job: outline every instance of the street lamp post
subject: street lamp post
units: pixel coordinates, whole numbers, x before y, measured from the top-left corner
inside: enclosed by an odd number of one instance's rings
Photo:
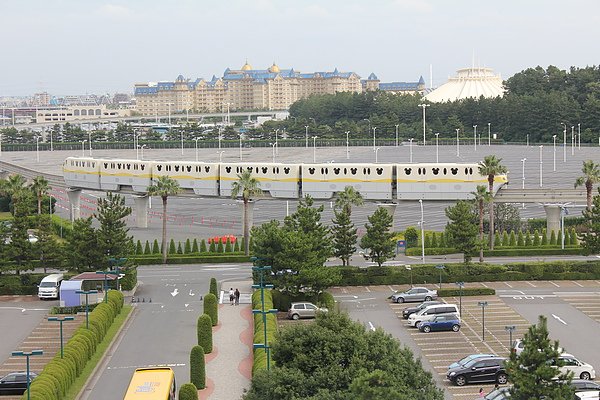
[[[239,134],[239,157],[241,162],[243,158],[242,151],[242,138],[243,134]]]
[[[87,140],[85,139],[81,141],[82,147],[82,157],[85,157],[85,146],[84,148],[85,143]]]
[[[424,217],[423,204],[423,200],[419,199],[420,208],[421,214],[421,218],[420,222],[421,228],[421,237],[422,257],[422,263],[425,263],[425,251],[424,242],[425,238],[424,233]]]
[[[222,154],[225,152],[223,151],[219,151],[217,152],[219,155],[219,162],[223,161],[222,160]]]
[[[308,130],[309,126],[307,124],[305,127],[305,146],[308,150]]]
[[[543,173],[543,145],[541,145],[539,146],[540,152],[540,181],[539,185],[541,189],[543,185],[542,177]]]
[[[477,148],[477,125],[473,125],[474,131],[474,149],[476,152]]]
[[[96,274],[100,274],[104,276],[104,287],[103,285],[104,291],[104,302],[107,303],[108,301],[108,281],[107,279],[108,275],[116,275],[118,280],[118,272],[112,271],[96,271]]]
[[[66,316],[61,318],[59,317],[48,317],[48,321],[55,321],[59,322],[60,326],[60,353],[62,359],[64,356],[63,335],[63,322],[66,321],[73,321],[74,317],[70,316]]]
[[[491,146],[491,123],[488,122],[488,146]]]
[[[505,326],[504,329],[509,332],[509,349],[513,348],[512,347],[512,339],[513,333],[516,329],[516,327],[515,325],[511,325],[509,326]]]
[[[578,149],[580,149],[581,139],[581,132],[580,127],[581,129],[581,125],[582,124],[578,123]]]
[[[316,142],[317,136],[313,136],[313,163],[316,163]]]
[[[557,171],[556,170],[556,136],[558,135],[553,135],[553,172]]]
[[[527,159],[526,158],[522,158],[524,159],[521,159],[522,167],[522,188],[524,191],[525,187],[525,163]],[[522,208],[525,208],[525,203],[522,203]]]
[[[575,144],[574,133],[574,126],[571,126],[571,140],[572,144],[571,149],[571,155],[574,156],[574,148]]]
[[[436,163],[439,163],[439,133],[435,133],[436,139]]]
[[[346,131],[346,158],[349,159],[349,131]]]
[[[370,119],[366,118],[362,119],[368,121],[368,125],[367,138],[371,130],[371,123]]]
[[[412,289],[413,284],[412,273],[412,269],[410,265],[405,265],[405,269],[409,271],[410,279],[410,285]]]
[[[196,138],[194,139],[195,143],[195,159],[197,163],[198,161],[198,140],[201,138]]]
[[[144,149],[148,147],[146,146],[148,145],[144,144],[140,147],[141,153],[141,160],[145,159],[144,158]]]
[[[478,304],[482,309],[482,341],[485,341],[485,307],[489,306],[487,301],[479,301]]]
[[[89,152],[90,158],[92,155],[92,141],[91,134],[92,132],[90,128],[91,128],[90,124],[88,124],[88,136],[89,148]]]
[[[89,329],[89,303],[88,298],[89,294],[96,294],[99,292],[96,290],[77,290],[76,293],[79,294],[83,294],[85,295],[86,303],[86,329]]]
[[[280,129],[275,129],[275,148],[278,155],[278,139],[277,134],[279,130]]]
[[[565,123],[562,123],[560,124],[564,126],[563,133],[563,162],[566,162],[566,137],[567,127]]]
[[[270,347],[268,342],[267,333],[267,314],[275,314],[279,311],[276,309],[265,310],[265,306],[264,289],[274,288],[272,284],[264,284],[264,273],[271,270],[271,266],[263,266],[261,267],[252,267],[252,270],[259,273],[260,279],[260,284],[256,285],[252,285],[253,288],[260,289],[261,293],[261,309],[256,309],[252,310],[253,314],[262,314],[264,335],[264,341],[262,344],[256,343],[252,346],[255,348],[262,348],[265,350],[267,357],[267,370],[270,371]],[[253,261],[258,259],[253,257]]]
[[[181,155],[184,155],[184,134],[183,136],[184,131],[185,130],[181,129]]]
[[[422,103],[424,104],[419,104],[419,107],[422,107],[423,111],[423,144],[425,147],[426,143],[426,107],[429,107],[429,104],[428,104]]]
[[[25,356],[26,358],[26,377],[27,381],[26,388],[27,396],[27,400],[30,400],[30,385],[31,381],[30,376],[30,364],[29,360],[30,356],[34,356],[43,355],[43,350],[33,350],[29,352],[18,351],[14,351],[10,354],[13,356]]]
[[[462,295],[464,286],[464,282],[460,281],[455,283],[459,288],[459,317],[462,317]]]
[[[415,138],[411,138],[409,139],[409,143],[410,163],[414,162],[413,161],[413,156],[412,147],[412,143],[414,139]]]
[[[39,136],[36,136],[36,159],[39,164]]]
[[[527,134],[526,137],[526,147],[529,147],[529,134]]]
[[[378,163],[378,152],[380,149],[379,147],[375,149],[375,163]]]
[[[435,268],[439,270],[439,289],[443,288],[442,287],[442,272],[445,268],[445,265],[439,264],[441,265],[436,265]]]
[[[459,133],[460,129],[458,128],[456,128],[456,135],[457,151],[457,157],[460,157],[459,139]]]
[[[373,127],[372,130],[373,128],[373,149],[375,152],[376,144],[376,131],[377,127]]]
[[[395,127],[395,146],[397,147],[399,146],[398,133],[399,124],[396,124]]]
[[[271,144],[272,146],[272,162],[275,163],[275,158],[276,156],[275,151],[277,144],[278,143],[273,143]]]

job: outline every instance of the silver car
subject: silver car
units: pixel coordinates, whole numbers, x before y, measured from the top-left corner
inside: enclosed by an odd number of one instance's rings
[[[396,293],[391,296],[392,301],[396,303],[411,302],[415,302],[430,301],[437,298],[437,290],[430,290],[425,287],[414,287],[404,292]]]
[[[287,315],[289,319],[297,320],[301,318],[315,318],[318,311],[319,312],[328,312],[327,308],[321,308],[311,303],[307,302],[292,302]]]

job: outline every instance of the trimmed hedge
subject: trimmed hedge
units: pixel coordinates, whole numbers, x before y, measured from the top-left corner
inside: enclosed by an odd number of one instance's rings
[[[179,390],[178,400],[198,400],[198,389],[191,383],[182,384]]]
[[[204,296],[204,313],[208,315],[211,318],[212,326],[216,326],[218,323],[218,307],[217,298],[213,293],[209,293]]]
[[[462,288],[462,296],[472,296],[489,295],[493,295],[497,292],[491,288]],[[457,288],[455,289],[442,289],[438,290],[438,296],[443,297],[456,297],[461,296],[461,290]]]
[[[65,307],[53,306],[50,310],[50,314],[76,314],[80,312],[86,312],[86,308],[85,304],[80,306],[73,306]],[[95,304],[89,304],[88,307],[89,312],[93,311],[99,303]]]
[[[205,313],[198,317],[197,324],[197,342],[204,350],[206,354],[211,353],[213,345],[212,328],[212,318],[207,314]]]
[[[191,382],[198,390],[203,389],[206,387],[205,361],[204,350],[202,347],[197,345],[193,347],[190,353],[190,378]]]
[[[107,330],[123,307],[123,296],[121,292],[110,290],[108,294],[108,303],[99,303],[89,315],[89,321],[90,329],[86,329],[83,324],[76,330],[71,338],[64,346],[64,358],[60,359],[60,352],[47,364],[37,378],[31,383],[30,390],[31,400],[61,400],[94,353],[98,344],[102,341]]]
[[[566,245],[564,251],[561,246],[552,245],[533,247],[529,246],[517,247],[504,247],[496,248],[493,250],[484,250],[484,257],[501,256],[526,256],[549,255],[578,255],[582,254],[582,247],[576,246]],[[425,255],[440,255],[455,254],[459,252],[454,248],[425,248]],[[408,256],[419,256],[423,253],[421,248],[407,248],[405,254]],[[478,257],[479,253],[472,253],[472,257]]]
[[[216,278],[211,278],[210,280],[209,293],[210,293],[214,294],[217,299],[219,296],[217,282]]]
[[[267,357],[265,349],[255,348],[253,355],[253,366],[252,371],[253,375],[259,370],[266,370],[267,366]],[[254,330],[253,343],[264,343],[265,339],[264,334],[263,314],[255,314],[253,318],[254,322]],[[267,314],[266,318],[267,340],[269,344],[273,342],[277,331],[277,317],[273,314]],[[252,306],[253,310],[262,310],[261,295],[260,290],[256,290],[252,295]],[[264,290],[264,307],[266,311],[274,308],[272,294],[272,290]]]
[[[181,255],[173,254],[168,257],[167,264],[190,264],[213,263],[242,263],[251,261],[249,257],[242,254],[238,255]],[[142,256],[136,256],[132,257],[138,265],[145,265],[162,264],[162,257],[159,255],[146,255]]]

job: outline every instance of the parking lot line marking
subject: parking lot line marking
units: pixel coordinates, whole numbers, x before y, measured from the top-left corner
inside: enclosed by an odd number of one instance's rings
[[[479,283],[486,288],[489,288],[489,286],[482,282]]]
[[[514,287],[507,282],[504,282],[509,288],[513,288]]]
[[[367,292],[371,292],[371,291],[368,286],[365,286],[365,288]]]
[[[551,281],[547,281],[556,287],[561,287],[559,285]]]
[[[585,287],[579,283],[575,281],[572,281],[572,282],[580,287]]]
[[[390,285],[388,285],[388,288],[393,292],[397,291]]]
[[[565,325],[569,325],[567,323],[558,316],[554,314],[552,314],[552,317],[556,319],[558,321]]]
[[[598,284],[599,285],[600,285],[600,281],[596,280],[594,282]]]
[[[534,287],[538,287],[529,281],[524,281],[527,283],[531,286]]]

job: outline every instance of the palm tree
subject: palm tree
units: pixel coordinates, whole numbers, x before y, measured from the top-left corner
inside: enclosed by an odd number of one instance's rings
[[[483,262],[483,234],[484,208],[484,204],[490,201],[491,197],[492,197],[484,185],[477,185],[477,191],[473,193],[475,197],[475,201],[478,207],[479,221],[479,235],[480,247],[479,262]]]
[[[580,186],[585,185],[587,198],[587,210],[590,211],[592,207],[592,199],[593,183],[600,183],[600,164],[595,164],[592,160],[588,160],[583,162],[582,171],[584,175],[577,178],[574,184],[575,189]]]
[[[26,180],[23,176],[16,174],[8,177],[8,179],[0,181],[0,192],[10,197],[13,205],[13,215],[16,215],[16,211],[17,197],[22,193],[25,188]]]
[[[38,214],[39,216],[41,213],[41,207],[43,196],[47,194],[49,189],[49,185],[47,180],[42,176],[38,176],[34,178],[33,182],[30,187],[34,192],[37,198]]]
[[[499,163],[503,160],[494,155],[490,155],[485,157],[479,164],[479,173],[482,175],[487,176],[488,184],[488,191],[490,195],[489,208],[489,247],[492,251],[494,247],[494,212],[493,195],[492,197],[494,180],[496,175],[507,173],[507,168]]]
[[[249,220],[248,205],[252,197],[262,194],[262,190],[260,188],[260,183],[256,178],[252,176],[250,170],[246,170],[237,175],[238,180],[232,184],[232,193],[231,191],[232,198],[236,198],[241,195],[244,204],[243,227],[245,250],[245,255],[248,256],[250,247],[249,244]]]
[[[350,217],[351,213],[351,209],[352,205],[358,206],[362,206],[364,204],[364,200],[361,194],[354,187],[350,186],[346,186],[343,192],[340,192],[335,202],[335,208],[341,209],[349,215]]]
[[[162,259],[164,265],[167,261],[167,249],[168,251],[167,242],[167,201],[169,196],[176,195],[181,192],[181,187],[177,181],[167,176],[160,176],[154,183],[153,185],[148,188],[148,194],[151,196],[159,196],[162,198],[163,210],[162,242]]]

